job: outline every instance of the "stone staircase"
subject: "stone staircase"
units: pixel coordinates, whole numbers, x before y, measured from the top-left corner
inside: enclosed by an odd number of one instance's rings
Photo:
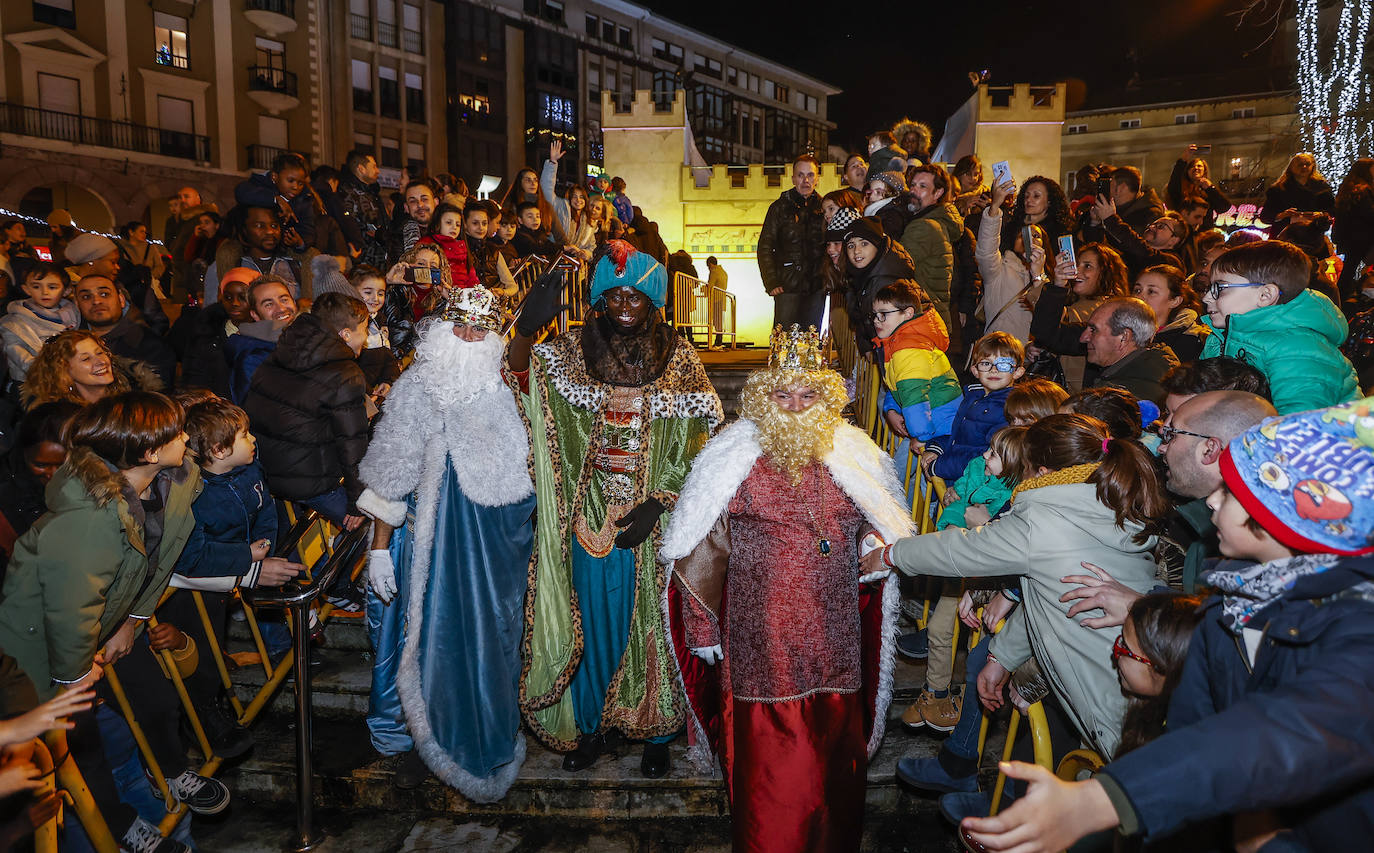
[[[528,738],[528,756],[519,778],[503,801],[487,805],[473,803],[433,778],[412,792],[392,786],[392,761],[373,752],[365,723],[372,659],[363,618],[338,615],[327,625],[327,646],[316,652],[323,662],[314,669],[316,803],[324,812],[344,815],[375,814],[431,815],[455,819],[543,827],[548,820],[573,826],[613,827],[633,838],[644,838],[681,824],[689,837],[716,841],[700,850],[728,850],[728,807],[719,776],[694,767],[687,761],[685,737],[673,742],[673,771],[660,781],[644,778],[639,771],[640,747],[631,744],[604,758],[588,771],[574,774],[561,770],[561,757]],[[868,772],[867,811],[864,850],[959,850],[953,831],[939,816],[937,802],[899,787],[893,774],[897,759],[910,755],[934,756],[940,736],[906,731],[897,717],[918,692],[924,677],[924,665],[899,658],[887,735]],[[286,832],[294,818],[288,806],[295,802],[293,697],[289,680],[253,727],[257,749],[219,773],[241,803],[250,802],[253,814],[278,814],[277,832]],[[264,682],[260,666],[237,669],[232,676],[244,697]],[[246,631],[237,623],[231,630],[231,650],[247,649]],[[645,843],[629,850],[683,850],[699,848]],[[575,849],[597,850],[596,844]]]

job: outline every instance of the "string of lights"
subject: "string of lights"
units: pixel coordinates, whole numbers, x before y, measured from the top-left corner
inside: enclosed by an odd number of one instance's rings
[[[45,219],[25,214],[0,206],[0,220],[9,220],[16,219],[28,224],[41,226],[46,231],[49,226]],[[82,229],[73,222],[73,226],[80,232],[97,234],[114,240],[121,239],[121,235],[92,230]],[[154,245],[164,246],[164,243],[160,240],[149,237],[148,242]]]
[[[1344,2],[1328,48],[1324,49],[1319,15],[1322,4],[1319,0],[1297,0],[1297,41],[1299,65],[1299,109],[1305,141],[1315,157],[1320,170],[1331,176],[1343,176],[1357,157],[1370,152],[1374,136],[1374,117],[1369,78],[1365,70],[1365,53],[1374,2]]]

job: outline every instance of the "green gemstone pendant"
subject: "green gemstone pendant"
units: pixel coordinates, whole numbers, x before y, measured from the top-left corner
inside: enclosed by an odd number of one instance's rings
[[[825,538],[820,538],[818,541],[818,553],[824,556],[830,556],[832,551],[831,542]]]

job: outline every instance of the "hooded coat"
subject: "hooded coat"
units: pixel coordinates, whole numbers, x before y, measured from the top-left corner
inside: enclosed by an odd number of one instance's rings
[[[1204,343],[1201,358],[1228,356],[1241,359],[1263,373],[1270,383],[1274,405],[1280,414],[1326,407],[1359,398],[1359,387],[1355,369],[1339,349],[1349,334],[1347,321],[1331,299],[1308,289],[1288,302],[1262,307],[1243,314],[1228,315],[1224,330],[1216,330],[1210,316],[1202,321],[1213,332]]]
[[[274,351],[254,373],[243,405],[257,438],[259,456],[274,496],[288,500],[303,500],[329,493],[343,480],[351,508],[363,489],[357,470],[368,444],[368,421],[365,409],[366,380],[350,347],[312,314],[303,314],[282,332]]]
[[[1368,837],[1374,818],[1374,737],[1369,710],[1374,701],[1374,558],[1346,558],[1321,573],[1302,578],[1250,621],[1264,630],[1252,664],[1241,640],[1221,623],[1221,597],[1214,597],[1204,604],[1204,619],[1194,631],[1180,680],[1169,702],[1167,733],[1106,766],[1096,777],[1102,783],[1122,819],[1121,829],[1153,843],[1199,821],[1221,815],[1272,809],[1288,829],[1274,846],[1290,850],[1338,850],[1356,847],[1355,839]]]
[[[1010,672],[1034,656],[1084,741],[1106,757],[1115,753],[1126,704],[1112,662],[1111,648],[1119,629],[1086,629],[1066,615],[1071,604],[1059,600],[1066,588],[1060,578],[1081,572],[1083,560],[1101,567],[1119,582],[1142,594],[1155,586],[1154,536],[1139,544],[1132,539],[1142,529],[1136,525],[1117,526],[1113,511],[1098,500],[1096,484],[1070,483],[1027,489],[1016,495],[1009,510],[988,523],[972,529],[953,528],[901,540],[893,545],[889,556],[903,574],[960,577],[1020,576],[1023,602],[992,641],[990,652]]]
[[[932,299],[941,318],[948,328],[950,323],[952,278],[955,260],[954,245],[962,238],[964,227],[963,218],[952,204],[940,202],[918,212],[901,233],[900,242],[911,257],[915,279]]]
[[[846,295],[848,313],[860,354],[874,350],[872,340],[877,334],[871,318],[874,297],[882,288],[899,280],[915,280],[911,258],[903,247],[889,237],[883,237],[885,243],[879,246],[880,254],[865,268],[857,269],[850,265],[851,285]]]
[[[18,660],[44,700],[54,695],[56,684],[75,682],[88,674],[97,651],[129,617],[151,617],[193,526],[192,503],[201,490],[200,471],[189,458],[177,469],[162,471],[152,485],[163,497],[162,531],[153,560],[147,552],[141,506],[131,511],[130,501],[138,502],[121,474],[87,447],[76,446],[45,489],[49,512],[18,540],[7,571],[0,607],[0,647]]]

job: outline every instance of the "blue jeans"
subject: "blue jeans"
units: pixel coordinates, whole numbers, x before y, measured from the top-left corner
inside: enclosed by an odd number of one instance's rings
[[[316,510],[323,516],[338,526],[342,525],[349,508],[349,503],[346,492],[342,485],[329,492],[296,502],[300,505]]]
[[[979,758],[978,743],[982,719],[982,711],[977,692],[977,677],[986,664],[991,636],[985,632],[976,646],[968,652],[966,660],[966,676],[963,702],[958,722],[944,743],[943,748],[956,755],[976,762]]]

